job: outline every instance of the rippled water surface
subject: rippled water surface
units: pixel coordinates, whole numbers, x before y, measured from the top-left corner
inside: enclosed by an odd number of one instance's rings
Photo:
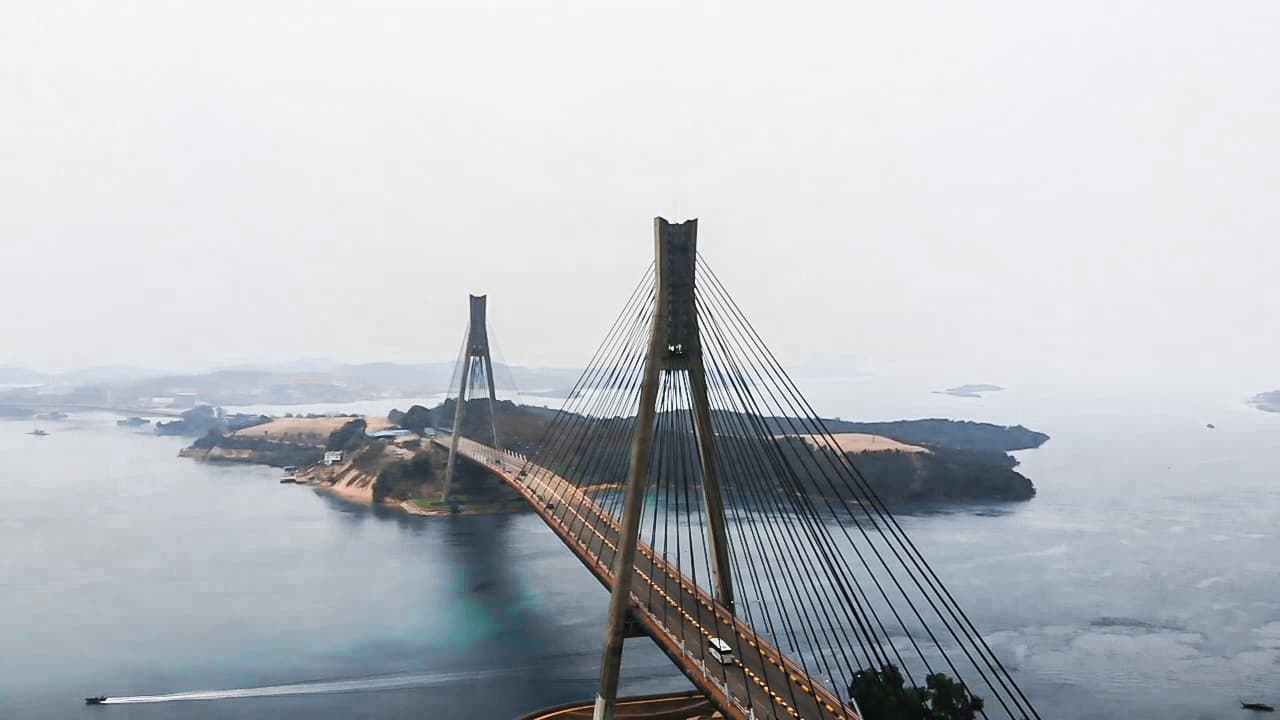
[[[5,484],[0,523],[0,718],[68,718],[96,713],[116,718],[510,718],[532,708],[590,696],[594,691],[607,595],[536,517],[530,515],[429,520],[351,506],[301,487],[279,485],[271,468],[201,464],[175,457],[182,441],[114,427],[113,417],[86,415],[47,425],[48,438],[27,436],[28,423],[0,422],[0,474]],[[1211,387],[1190,397],[1161,388],[1012,389],[977,400],[931,395],[926,385],[857,379],[808,382],[819,411],[869,419],[947,416],[1026,424],[1053,436],[1042,449],[1018,453],[1040,496],[1027,504],[956,508],[907,515],[902,523],[1047,717],[1236,718],[1236,698],[1280,699],[1280,418],[1244,406],[1243,389]],[[662,655],[642,640],[629,643],[623,676],[628,692],[650,692],[687,686]],[[133,700],[99,708],[84,707],[82,697],[101,694]]]

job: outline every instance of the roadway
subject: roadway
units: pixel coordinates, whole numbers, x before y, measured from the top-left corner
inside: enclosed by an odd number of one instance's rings
[[[637,552],[631,597],[633,617],[700,690],[727,716],[747,720],[769,718],[802,718],[806,720],[858,720],[858,716],[833,693],[816,682],[751,627],[729,613],[707,593],[641,542]],[[462,437],[458,451],[474,461],[484,465],[522,494],[529,503],[606,588],[612,585],[612,564],[619,541],[619,524],[586,494],[550,470],[530,464],[526,478],[518,477],[523,460]],[[722,664],[710,658],[705,638],[720,637],[734,649],[733,664]],[[436,442],[448,448],[448,435],[434,438]]]

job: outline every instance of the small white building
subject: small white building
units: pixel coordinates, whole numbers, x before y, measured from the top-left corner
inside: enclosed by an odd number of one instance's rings
[[[342,451],[326,451],[323,457],[323,464],[328,466],[342,461],[343,454]]]

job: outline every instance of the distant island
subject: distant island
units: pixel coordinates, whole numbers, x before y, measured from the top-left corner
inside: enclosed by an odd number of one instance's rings
[[[1263,411],[1280,413],[1280,389],[1267,392],[1263,392],[1254,396],[1250,402],[1255,407]]]
[[[998,385],[984,384],[966,384],[949,388],[939,391],[934,391],[934,394],[944,394],[958,397],[975,398],[981,397],[982,393],[1002,391],[1006,389]]]

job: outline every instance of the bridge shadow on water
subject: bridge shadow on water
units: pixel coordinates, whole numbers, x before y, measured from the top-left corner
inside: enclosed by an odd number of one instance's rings
[[[540,708],[592,698],[597,690],[603,618],[608,594],[533,513],[440,517],[413,516],[392,508],[358,504],[324,493],[317,493],[342,525],[356,530],[372,523],[390,523],[432,557],[433,571],[444,586],[424,602],[423,614],[436,614],[448,628],[443,638],[413,642],[370,645],[361,654],[376,655],[380,663],[420,664],[424,658],[432,669],[497,672],[480,683],[461,678],[445,693],[442,688],[390,690],[366,695],[383,705],[399,695],[427,698],[432,710],[421,717],[516,717]],[[651,642],[638,638],[627,645],[628,670],[624,675],[633,693],[688,689],[688,683]]]

